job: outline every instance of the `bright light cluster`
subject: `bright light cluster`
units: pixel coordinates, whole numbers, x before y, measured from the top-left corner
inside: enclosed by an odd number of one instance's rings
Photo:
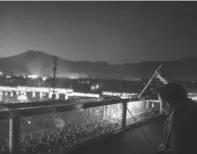
[[[104,91],[103,90],[102,95],[113,96],[117,96],[123,98],[132,98],[134,96],[139,95],[136,93],[127,93],[121,92],[123,93],[119,92],[112,92],[108,91]]]
[[[40,93],[40,98],[42,98],[44,93],[45,94],[47,93],[49,94],[49,98],[52,98],[53,90],[53,88],[39,87],[28,87],[24,86],[12,87],[4,86],[0,86],[0,91],[4,91],[6,96],[9,94],[6,92],[11,92],[10,94],[11,98],[13,96],[13,92],[14,90],[17,94],[25,93],[24,95],[26,95],[26,91],[27,92],[32,92],[32,97],[34,97],[36,96],[36,92]],[[71,98],[72,96],[83,97],[96,98],[100,98],[100,95],[98,94],[86,93],[74,92],[73,89],[56,88],[55,91],[56,99],[59,99],[59,95],[61,94],[65,95],[65,99],[68,99],[69,95]],[[24,98],[20,98],[21,97],[23,96],[19,96],[19,100],[27,100]]]
[[[81,97],[79,96],[84,97],[89,97],[98,98],[101,96],[98,94],[85,93],[74,92],[66,94],[69,96],[78,96]]]
[[[16,98],[19,100],[23,102],[27,101],[28,99],[26,95],[20,95]]]
[[[40,76],[36,75],[28,75],[28,78],[35,79],[36,79]]]
[[[22,86],[14,87],[4,86],[0,86],[0,91],[19,91],[34,92],[43,92],[48,93],[53,92],[53,88],[41,87],[34,87]],[[69,92],[73,92],[73,89],[57,88],[55,88],[55,92],[62,94],[69,93]]]
[[[197,93],[190,93],[189,92],[188,97],[194,101],[197,101]]]

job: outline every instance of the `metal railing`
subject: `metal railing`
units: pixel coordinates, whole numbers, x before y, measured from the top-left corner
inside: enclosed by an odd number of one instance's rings
[[[40,115],[57,112],[73,111],[74,110],[85,109],[89,108],[105,106],[115,104],[122,104],[121,113],[122,114],[121,121],[121,129],[123,129],[127,126],[128,112],[128,108],[129,110],[128,104],[133,102],[140,101],[136,98],[132,99],[120,99],[114,98],[116,99],[108,99],[106,100],[98,99],[94,101],[90,101],[68,100],[57,100],[53,101],[35,102],[28,103],[10,104],[2,104],[1,106],[2,108],[0,112],[0,120],[7,119],[9,119],[9,150],[10,154],[16,154],[20,153],[20,118],[29,116]],[[150,101],[145,101],[142,103],[146,103],[146,107],[148,105]],[[148,112],[150,111],[145,110],[144,111],[144,112]],[[155,100],[151,100],[152,103]]]

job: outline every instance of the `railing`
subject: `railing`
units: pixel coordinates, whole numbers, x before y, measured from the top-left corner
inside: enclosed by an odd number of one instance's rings
[[[23,128],[21,121],[22,119],[27,121],[31,123],[31,120],[28,121],[28,118],[38,115],[43,115],[42,119],[47,114],[52,113],[52,119],[54,120],[55,115],[53,114],[61,113],[61,118],[64,122],[61,127],[61,122],[55,126],[57,129],[62,132],[63,128],[67,126],[64,118],[72,117],[72,118],[76,115],[79,120],[81,116],[75,114],[80,113],[89,113],[87,114],[83,114],[85,120],[89,118],[92,119],[97,119],[94,121],[102,121],[102,125],[107,125],[111,127],[112,123],[114,128],[107,131],[109,132],[116,131],[119,129],[124,129],[127,125],[131,125],[135,123],[152,117],[160,114],[160,106],[158,102],[153,100],[147,101],[142,101],[135,99],[119,99],[115,99],[105,100],[98,99],[94,101],[90,100],[85,101],[75,100],[66,100],[62,101],[56,100],[57,101],[35,102],[30,103],[8,104],[3,104],[0,113],[0,120],[9,119],[9,150],[10,154],[16,154],[20,153],[21,134],[25,134],[25,130],[19,131]],[[101,128],[99,133],[96,132],[91,128],[93,131],[90,133],[95,134],[102,135]],[[64,115],[64,111],[72,111],[68,117],[68,114]],[[92,138],[91,134],[86,136],[88,136]]]

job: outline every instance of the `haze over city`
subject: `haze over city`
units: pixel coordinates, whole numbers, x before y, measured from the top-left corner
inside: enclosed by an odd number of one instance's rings
[[[82,61],[104,61],[110,63],[121,63],[147,61],[172,60],[179,59],[186,57],[197,57],[197,46],[196,42],[197,26],[197,3],[193,2],[0,2],[0,53],[0,57],[4,57],[18,54],[32,49],[59,56],[67,60]]]

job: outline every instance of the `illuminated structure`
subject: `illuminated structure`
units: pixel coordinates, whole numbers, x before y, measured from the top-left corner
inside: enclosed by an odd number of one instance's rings
[[[54,88],[46,87],[36,87],[20,86],[16,87],[4,86],[0,86],[0,101],[5,101],[6,100],[5,97],[9,98],[13,98],[11,99],[12,101],[14,97],[18,97],[20,95],[24,95],[28,97],[33,99],[35,98],[47,100],[48,99],[52,99],[53,89]],[[73,96],[80,97],[98,98],[101,96],[98,94],[88,93],[76,92],[75,93],[73,89],[60,88],[56,88],[55,91],[55,99],[64,99],[66,100],[70,98],[68,97],[75,97]],[[133,93],[115,92],[104,91],[100,94],[104,96],[109,96],[113,97],[114,96],[122,98],[130,98],[138,96],[138,94],[137,93]],[[189,93],[188,96],[190,98],[196,101],[197,101],[197,93]],[[17,99],[15,99],[15,102],[17,102]],[[9,100],[8,98],[8,102],[10,102]]]
[[[52,99],[53,92],[53,88],[51,87],[38,87],[20,86],[15,87],[7,86],[0,86],[0,101],[7,102],[21,102],[20,95],[22,95],[25,97],[26,95],[29,101],[47,100]],[[69,99],[71,97],[82,97],[95,98],[99,98],[100,94],[90,93],[76,92],[75,93],[73,89],[65,88],[55,88],[55,99],[58,100],[58,99],[65,100]],[[114,96],[124,98],[130,98],[136,96],[137,96],[137,94],[129,93],[127,93],[103,91],[101,95],[113,97]]]
[[[103,90],[102,95],[111,96],[115,96],[123,98],[131,98],[136,96],[137,98],[138,94],[136,93],[131,93],[117,92],[104,91]]]
[[[35,100],[37,97],[37,100],[47,100],[52,99],[53,89],[54,88],[40,87],[32,87],[22,86],[14,87],[4,86],[0,86],[0,101],[7,102],[21,102],[21,99],[19,98],[24,98],[27,96],[28,99],[31,100]],[[101,96],[98,94],[82,93],[78,92],[74,92],[73,89],[57,88],[55,90],[55,99],[61,99],[65,100],[70,99],[68,98],[74,96],[83,97],[98,98]]]

